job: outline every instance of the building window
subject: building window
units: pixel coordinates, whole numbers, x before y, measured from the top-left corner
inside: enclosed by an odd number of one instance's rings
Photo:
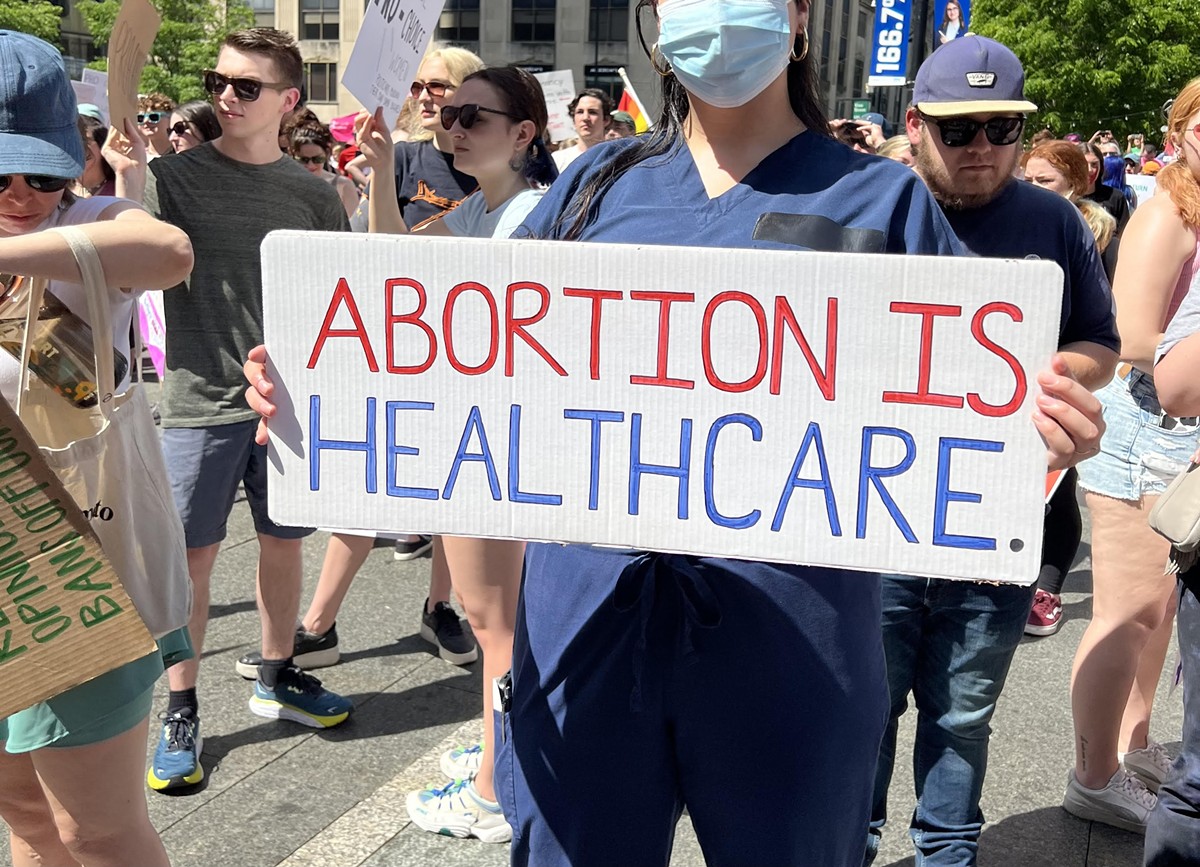
[[[339,23],[339,0],[301,0],[300,6],[301,14],[301,39],[308,40],[335,41],[339,39],[340,28]]]
[[[512,0],[512,40],[516,42],[555,42],[555,24],[556,4],[555,0]]]
[[[275,27],[275,0],[249,0],[249,5],[254,14],[255,24],[256,27]]]
[[[591,0],[589,24],[589,42],[624,43],[628,41],[629,0]]]
[[[588,64],[584,68],[584,88],[597,88],[605,92],[613,99],[614,105],[618,102],[624,90],[623,81],[619,74],[617,66]]]
[[[307,97],[310,102],[321,102],[336,103],[338,98],[337,93],[337,63],[304,63],[304,69]]]
[[[434,39],[451,43],[478,42],[480,37],[480,0],[447,0],[437,24]]]

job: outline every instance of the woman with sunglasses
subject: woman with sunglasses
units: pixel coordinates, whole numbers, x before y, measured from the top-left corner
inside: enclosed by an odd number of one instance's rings
[[[543,187],[558,176],[546,144],[547,109],[539,83],[528,73],[515,67],[482,69],[466,77],[454,95],[453,103],[441,108],[441,125],[450,137],[457,165],[475,176],[480,188],[441,220],[425,223],[411,230],[419,234],[507,238],[540,200]],[[487,842],[506,842],[512,834],[498,803],[493,778],[495,749],[490,682],[509,670],[524,547],[521,542],[453,537],[440,537],[451,580],[483,654],[484,743],[452,750],[442,758],[442,771],[454,781],[409,794],[406,808],[415,824],[432,832],[476,837]],[[372,118],[361,114],[356,124],[357,140],[377,179],[376,196],[370,202],[370,231],[401,234],[409,231],[388,183],[393,176],[389,158],[393,151],[379,112]]]
[[[169,139],[167,128],[168,115],[175,109],[175,101],[162,93],[152,93],[138,97],[138,112],[136,118],[139,130],[146,143],[150,160],[173,152]]]
[[[321,125],[301,125],[291,130],[289,152],[293,159],[312,174],[331,184],[338,194],[349,217],[358,207],[360,198],[356,187],[350,179],[329,170],[329,162],[334,142],[333,138],[327,127]]]
[[[1172,416],[1161,403],[1156,389],[1155,352],[1182,301],[1200,277],[1200,78],[1187,84],[1174,102],[1168,121],[1168,135],[1180,148],[1180,159],[1159,174],[1159,193],[1135,209],[1123,234],[1113,289],[1123,362],[1115,379],[1099,393],[1107,426],[1098,455],[1077,467],[1091,519],[1093,615],[1075,656],[1071,692],[1076,739],[1076,761],[1068,792],[1079,805],[1071,813],[1133,830],[1145,829],[1145,816],[1122,822],[1105,812],[1101,791],[1129,774],[1152,793],[1159,791],[1173,759],[1150,735],[1151,709],[1171,638],[1177,576],[1165,572],[1169,544],[1147,526],[1148,513],[1174,476],[1187,467],[1200,442],[1200,424],[1195,416]]]
[[[215,110],[209,101],[197,100],[182,104],[172,111],[169,120],[168,136],[170,145],[175,154],[182,153],[221,136],[221,129]]]
[[[164,656],[173,661],[192,655],[184,629],[161,638],[158,651],[0,721],[0,817],[9,826],[13,867],[85,864],[89,867],[166,866],[168,857],[148,815],[143,784],[148,719],[155,684],[164,669]],[[59,52],[48,44],[29,35],[0,30],[0,78],[7,83],[0,127],[0,271],[50,279],[50,290],[86,323],[90,318],[78,268],[66,240],[46,228],[77,225],[89,236],[99,255],[110,286],[166,287],[177,284],[192,268],[192,250],[184,232],[158,222],[131,201],[100,196],[78,200],[67,188],[83,171],[83,150],[75,113],[75,98]],[[130,325],[137,297],[129,290],[111,288],[108,296],[114,345],[128,358]],[[0,352],[0,391],[9,403],[15,400],[20,366],[11,356]]]

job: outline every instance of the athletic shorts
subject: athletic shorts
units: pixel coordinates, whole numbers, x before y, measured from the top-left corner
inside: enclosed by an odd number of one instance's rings
[[[636,867],[667,864],[677,819],[686,807],[707,863],[716,867],[751,864],[775,867],[862,867],[875,767],[889,706],[881,634],[880,579],[877,574],[572,545],[529,544],[515,634],[509,712],[497,714],[496,793],[514,833],[511,851],[513,867]]]
[[[73,747],[100,743],[131,729],[150,714],[155,684],[165,667],[194,656],[186,628],[180,628],[158,640],[159,650],[57,695],[0,721],[0,740],[9,754],[25,753],[46,747]]]
[[[1197,418],[1177,418],[1164,414],[1158,400],[1152,377],[1134,368],[1124,377],[1116,377],[1096,395],[1102,403],[1106,430],[1102,439],[1100,453],[1078,464],[1079,486],[1086,491],[1125,501],[1139,501],[1143,495],[1160,495],[1175,477],[1189,465],[1190,459],[1200,442],[1200,428]]]
[[[256,530],[260,534],[281,539],[300,539],[314,532],[313,528],[282,527],[268,518],[267,497],[267,448],[254,442],[257,420],[249,420],[232,424],[198,428],[167,428],[163,430],[162,442],[173,495],[184,526],[186,546],[191,550],[222,542],[227,534],[227,521],[235,500],[239,483],[244,487]]]

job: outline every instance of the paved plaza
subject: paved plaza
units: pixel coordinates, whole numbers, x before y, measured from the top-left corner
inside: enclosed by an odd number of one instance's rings
[[[239,500],[214,574],[212,615],[199,688],[207,781],[201,791],[187,795],[150,794],[150,810],[176,867],[421,867],[460,865],[496,867],[507,864],[507,846],[433,836],[410,824],[403,804],[407,791],[439,779],[438,757],[443,749],[481,736],[479,663],[463,669],[441,661],[418,635],[419,613],[428,588],[429,558],[397,563],[388,548],[375,549],[356,580],[338,621],[343,663],[318,673],[331,689],[352,697],[358,710],[345,725],[324,732],[254,716],[246,709],[252,686],[233,671],[238,656],[257,646],[259,630],[254,598],[254,573],[257,550],[248,508]],[[1065,589],[1066,624],[1058,636],[1023,640],[997,714],[983,807],[989,822],[982,837],[981,867],[1138,867],[1141,863],[1141,837],[1069,817],[1059,806],[1071,761],[1071,721],[1067,695],[1072,657],[1090,613],[1090,564],[1086,542]],[[913,864],[906,828],[912,805],[911,751],[913,718],[904,716],[889,813],[892,817],[877,866],[900,867]],[[1163,679],[1152,734],[1170,748],[1177,748],[1181,722],[1181,692],[1169,696]],[[680,867],[704,864],[686,816],[680,823],[672,865]],[[306,606],[328,537],[320,532],[306,541]],[[744,773],[762,777],[763,797],[770,798],[769,755]],[[811,785],[825,788],[836,799],[838,780],[812,780]],[[165,679],[155,709],[165,707]],[[9,865],[6,844],[0,852],[0,864]],[[763,828],[746,828],[746,835],[765,833]]]

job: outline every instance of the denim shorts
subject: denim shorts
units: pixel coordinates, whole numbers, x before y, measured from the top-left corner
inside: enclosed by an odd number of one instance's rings
[[[1079,485],[1086,491],[1126,501],[1140,501],[1142,496],[1162,494],[1176,475],[1186,468],[1200,441],[1200,429],[1195,418],[1178,419],[1164,414],[1158,401],[1152,377],[1134,368],[1126,377],[1116,377],[1096,395],[1102,403],[1106,426],[1100,453],[1078,465]]]

